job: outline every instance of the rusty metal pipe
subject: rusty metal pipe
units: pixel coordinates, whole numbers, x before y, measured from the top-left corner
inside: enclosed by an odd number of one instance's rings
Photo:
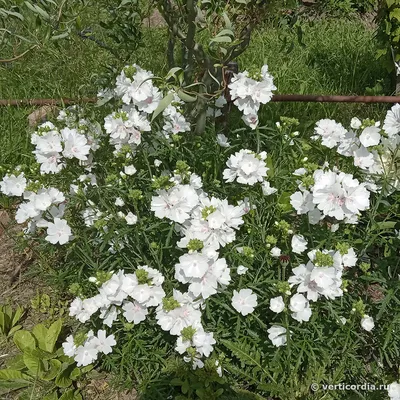
[[[311,95],[289,94],[285,94],[281,95],[274,95],[271,101],[274,102],[318,102],[325,103],[327,102],[340,103],[400,103],[400,96],[351,96],[329,95]],[[53,99],[24,99],[18,100],[14,99],[10,100],[0,100],[0,106],[32,106],[55,105],[67,105],[83,103],[95,103],[98,99],[85,97],[74,99],[69,98]]]

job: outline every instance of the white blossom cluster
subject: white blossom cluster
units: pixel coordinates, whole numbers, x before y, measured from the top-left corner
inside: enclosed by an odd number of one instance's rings
[[[354,165],[362,170],[365,174],[369,175],[370,185],[371,189],[379,190],[379,186],[377,187],[373,182],[380,183],[379,176],[385,176],[389,177],[390,188],[386,191],[389,193],[400,189],[400,168],[398,158],[396,156],[400,140],[400,105],[396,104],[387,113],[384,123],[382,127],[380,122],[375,122],[367,120],[363,122],[357,118],[351,119],[350,129],[346,130],[341,124],[329,119],[324,119],[317,122],[314,139],[321,138],[321,143],[328,148],[336,148],[337,152],[342,155],[348,157],[352,157]]]
[[[157,196],[153,196],[151,206],[152,210],[158,218],[166,218],[180,224],[178,230],[183,237],[178,243],[179,248],[186,248],[188,252],[180,257],[178,262],[175,266],[175,280],[188,285],[188,292],[183,295],[175,290],[173,298],[179,303],[179,307],[167,312],[160,307],[157,314],[157,319],[164,330],[169,330],[171,334],[179,335],[176,348],[179,353],[189,352],[186,360],[191,360],[193,368],[202,367],[201,356],[207,357],[211,354],[212,346],[215,342],[212,333],[208,333],[201,327],[199,305],[204,300],[224,289],[231,281],[230,269],[225,259],[218,256],[218,250],[235,240],[236,232],[244,222],[242,216],[250,210],[245,202],[237,206],[230,205],[227,200],[208,196],[202,189],[202,183],[200,177],[195,174],[187,172],[186,177],[175,173],[169,180],[175,185],[167,190],[159,190]],[[233,307],[244,316],[251,313],[257,305],[257,296],[249,289],[243,289],[238,292],[234,291],[232,302]],[[193,331],[191,338],[187,338],[188,330],[182,332],[183,327]],[[177,329],[175,318],[179,315],[179,326]],[[193,299],[200,299],[200,303],[193,304]],[[187,318],[180,316],[184,311]],[[189,354],[194,347],[195,353]]]
[[[105,330],[99,330],[95,336],[93,331],[89,331],[83,344],[77,345],[74,343],[74,339],[72,335],[68,336],[62,345],[64,353],[69,357],[73,357],[76,362],[78,367],[90,365],[97,359],[99,354],[110,354],[112,351],[112,347],[116,345],[115,337],[112,333],[108,337]]]
[[[335,170],[329,170],[319,169],[314,172],[312,177],[314,182],[308,189],[304,186],[302,180],[298,181],[300,190],[290,196],[290,202],[297,212],[297,214],[308,214],[309,218],[311,224],[316,224],[326,216],[333,217],[340,221],[344,220],[345,223],[356,224],[361,211],[367,210],[370,204],[369,200],[370,194],[367,183],[361,183],[351,175]]]
[[[74,317],[82,323],[87,322],[93,315],[99,311],[99,316],[105,325],[111,327],[121,311],[127,321],[137,324],[145,320],[148,313],[148,308],[158,306],[164,297],[165,293],[161,286],[164,281],[162,274],[156,270],[147,266],[138,266],[134,274],[126,274],[121,270],[113,275],[99,287],[99,292],[96,296],[85,299],[77,298],[71,303],[70,310],[70,316]]]
[[[259,123],[258,114],[261,104],[265,104],[272,100],[272,92],[277,89],[273,82],[273,77],[268,71],[268,66],[264,65],[261,70],[260,80],[258,81],[250,77],[248,71],[240,72],[234,75],[228,87],[230,91],[230,95],[234,103],[243,114],[243,121],[252,129],[256,129]]]
[[[97,142],[93,138],[89,139],[84,133],[80,133],[76,128],[65,127],[60,130],[51,122],[46,122],[39,126],[37,131],[31,136],[31,141],[35,148],[34,153],[37,161],[40,165],[40,170],[42,174],[59,173],[65,167],[67,159],[76,159],[84,165],[87,165],[90,160],[90,151],[97,149]]]
[[[34,233],[37,228],[47,228],[47,235],[44,239],[53,244],[59,243],[61,245],[65,244],[72,239],[72,232],[66,220],[63,218],[65,210],[65,195],[56,188],[41,188],[37,192],[29,191],[24,191],[23,196],[25,201],[20,204],[16,212],[16,221],[20,224],[28,222],[27,228],[25,230],[26,233]]]

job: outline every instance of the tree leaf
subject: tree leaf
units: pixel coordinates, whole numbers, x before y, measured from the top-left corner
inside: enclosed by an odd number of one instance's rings
[[[193,96],[188,94],[182,90],[180,89],[178,89],[177,94],[181,100],[182,100],[187,103],[195,102],[197,100],[197,96]]]
[[[232,38],[228,36],[217,36],[213,38],[212,37],[211,42],[224,43],[230,43],[232,42]]]
[[[158,115],[164,111],[166,107],[168,107],[174,98],[173,93],[169,93],[161,100],[157,108],[153,113],[151,121],[153,121]]]
[[[45,341],[46,341],[46,350],[51,353],[54,351],[54,347],[56,343],[62,328],[62,321],[63,320],[59,319],[53,323],[48,329]]]
[[[23,353],[25,349],[34,349],[36,348],[36,344],[35,339],[31,333],[25,330],[20,330],[15,333],[13,338],[14,342],[20,351],[21,350]]]

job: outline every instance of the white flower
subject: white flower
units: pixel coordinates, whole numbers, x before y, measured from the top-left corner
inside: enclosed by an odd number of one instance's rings
[[[228,142],[228,138],[223,134],[218,134],[217,137],[217,143],[222,147],[226,147],[224,148],[230,147],[230,143]]]
[[[25,190],[27,183],[26,178],[25,178],[23,173],[22,173],[17,176],[13,175],[6,175],[0,183],[0,191],[4,194],[8,196],[22,196]]]
[[[374,322],[373,318],[365,314],[361,320],[361,325],[363,329],[369,332],[370,331],[374,328],[375,325]]]
[[[353,248],[350,248],[347,253],[342,256],[342,262],[345,267],[352,267],[356,265],[357,261],[357,256]]]
[[[345,136],[347,130],[340,124],[333,120],[327,119],[323,119],[318,121],[316,125],[315,132],[318,135],[322,138],[322,144],[327,147],[331,148],[335,147],[338,143],[340,143]]]
[[[114,204],[117,206],[120,206],[121,207],[125,205],[125,203],[122,198],[118,197],[117,197]]]
[[[291,242],[292,250],[295,253],[300,254],[304,252],[307,248],[308,243],[306,239],[305,239],[303,235],[294,235]]]
[[[209,268],[208,261],[208,257],[200,253],[193,253],[189,254],[185,254],[179,258],[179,263],[174,267],[178,270],[181,270],[187,278],[202,278],[205,274]]]
[[[272,187],[271,188],[270,182],[266,181],[265,181],[261,184],[262,188],[262,191],[265,196],[267,196],[273,194],[277,192],[277,189]]]
[[[157,159],[154,160],[154,165],[158,168],[162,163],[162,161]]]
[[[92,343],[95,349],[100,352],[104,354],[108,354],[112,352],[112,347],[116,345],[116,343],[115,338],[113,334],[106,336],[106,331],[100,329],[97,333],[97,338],[96,336],[92,339]]]
[[[302,176],[306,174],[308,173],[306,172],[308,172],[306,168],[300,168],[296,169],[293,173],[293,175],[298,176]]]
[[[47,234],[45,240],[53,244],[59,243],[61,245],[66,244],[71,239],[72,233],[71,229],[68,225],[67,221],[59,218],[55,218],[53,223],[48,223]]]
[[[308,300],[301,294],[297,293],[298,294],[293,295],[291,299],[290,300],[290,304],[289,309],[293,312],[292,317],[298,321],[301,322],[305,321],[309,321],[309,320],[311,316],[311,309],[310,309]]]
[[[375,146],[379,144],[381,137],[379,128],[372,126],[365,128],[359,138],[362,145],[366,147]]]
[[[124,169],[124,173],[127,175],[133,175],[137,172],[136,168],[132,165],[128,165],[130,166],[125,166]]]
[[[280,313],[284,310],[285,306],[282,296],[277,296],[279,297],[271,298],[270,301],[270,307],[269,307],[272,311],[276,313]]]
[[[280,257],[281,253],[281,249],[277,247],[273,247],[270,252],[271,256],[272,256],[276,258]]]
[[[77,348],[75,357],[74,359],[77,363],[77,367],[90,365],[92,363],[97,359],[98,354],[98,350],[92,346],[89,341],[89,343],[82,346],[82,345]]]
[[[352,118],[350,125],[352,129],[356,129],[356,130],[360,128],[362,124],[362,123],[357,117],[353,117],[355,118]]]
[[[223,171],[223,178],[228,182],[232,182],[236,179],[240,183],[249,185],[253,185],[257,182],[262,182],[267,174],[268,169],[265,162],[261,159],[257,158],[257,155],[247,149],[243,149],[233,155],[231,155],[226,164],[229,167]]]
[[[243,266],[244,265],[239,265],[237,268],[237,274],[240,275],[244,275],[248,270],[248,268]]]
[[[400,383],[396,382],[392,382],[394,383],[389,384],[387,388],[388,392],[388,396],[390,397],[390,400],[400,400]]]
[[[69,335],[64,343],[62,343],[62,346],[64,354],[69,357],[74,357],[76,353],[76,346],[73,339],[72,335]]]
[[[198,203],[199,199],[197,192],[190,185],[179,185],[167,190],[159,190],[159,196],[152,196],[151,209],[158,218],[166,218],[179,223],[184,223],[189,218],[189,214]]]
[[[128,225],[132,225],[136,224],[138,219],[136,215],[135,216],[132,212],[128,212],[126,216],[125,215],[125,219]]]
[[[269,333],[268,337],[271,341],[274,346],[279,347],[287,344],[287,338],[286,329],[283,327],[275,325],[274,325],[266,331]]]
[[[400,104],[396,104],[387,112],[386,119],[385,117],[383,128],[390,138],[396,138],[396,137],[400,132]]]
[[[241,289],[238,293],[235,289],[233,292],[233,295],[231,303],[235,310],[245,316],[253,312],[255,307],[257,306],[257,295],[253,293],[251,289]]]
[[[122,307],[124,311],[123,315],[126,319],[128,322],[132,322],[135,324],[137,324],[145,320],[148,313],[148,309],[147,308],[136,301],[134,302],[125,302]]]
[[[84,135],[80,134],[74,129],[65,128],[60,131],[64,140],[64,148],[63,155],[67,158],[76,158],[80,160],[84,161],[88,159],[87,155],[89,154],[90,150],[90,146],[87,141],[87,139]]]

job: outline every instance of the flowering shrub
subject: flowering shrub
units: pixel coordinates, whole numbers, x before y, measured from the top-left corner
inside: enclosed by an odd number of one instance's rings
[[[40,253],[56,261],[55,276],[75,297],[70,306],[70,316],[81,322],[81,329],[63,344],[65,355],[73,357],[80,367],[102,360],[104,368],[119,372],[121,380],[130,380],[144,393],[154,390],[149,398],[167,398],[175,390],[159,377],[177,374],[180,379],[170,381],[181,388],[182,393],[205,398],[210,388],[216,397],[229,393],[226,383],[284,399],[303,398],[309,394],[310,384],[361,380],[388,383],[398,380],[396,369],[400,338],[398,329],[399,249],[399,181],[400,105],[393,106],[382,123],[354,118],[349,129],[329,118],[316,122],[315,132],[298,133],[298,120],[284,117],[273,127],[259,125],[258,113],[262,104],[268,103],[275,87],[266,65],[256,77],[246,72],[235,74],[228,88],[232,101],[243,114],[246,127],[222,133],[212,124],[226,100],[221,97],[209,104],[207,128],[202,136],[191,133],[190,98],[167,80],[158,80],[149,72],[135,65],[126,67],[117,78],[115,87],[102,92],[103,104],[90,117],[74,106],[61,112],[56,121],[43,123],[31,137],[37,163],[30,167],[20,167],[5,174],[0,189],[7,196],[23,196],[15,215],[18,223],[24,224],[25,237],[36,242]],[[194,374],[202,377],[191,387]],[[396,399],[398,385],[390,386]]]

